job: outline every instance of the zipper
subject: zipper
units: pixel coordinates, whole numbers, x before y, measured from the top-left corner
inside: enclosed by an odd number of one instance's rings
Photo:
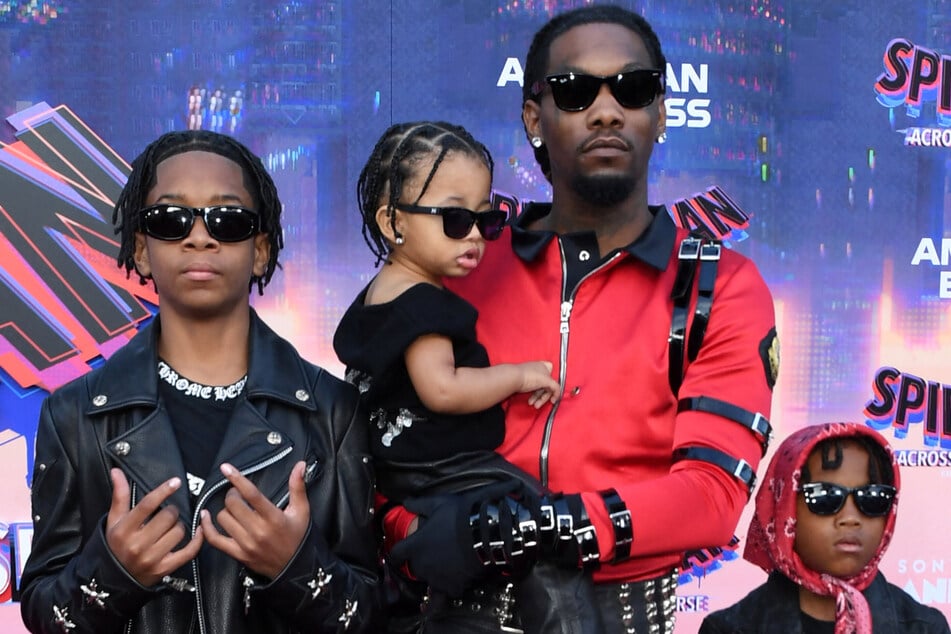
[[[562,267],[562,285],[559,327],[560,339],[559,362],[559,382],[561,386],[559,398],[552,407],[545,424],[539,458],[539,478],[542,485],[547,488],[549,483],[549,452],[554,420],[565,393],[567,369],[567,357],[570,329],[570,318],[576,293],[585,280],[597,273],[621,256],[620,252],[616,253],[598,267],[590,271],[577,282],[569,296],[566,289],[567,277],[567,265],[563,246],[559,237],[558,241]]]
[[[206,630],[201,594],[201,586],[199,574],[198,557],[192,560],[192,567],[196,600],[196,609],[200,633],[205,634]],[[191,536],[194,537],[199,524],[200,512],[210,496],[228,483],[228,479],[222,479],[203,494],[196,505],[191,528]],[[276,454],[265,460],[250,467],[239,471],[240,475],[246,476],[265,468],[279,461],[293,451],[293,446],[289,445]]]
[[[136,484],[133,480],[130,484],[130,509],[135,507],[136,502],[137,489]],[[127,622],[124,628],[124,634],[131,634],[134,620],[130,618]]]

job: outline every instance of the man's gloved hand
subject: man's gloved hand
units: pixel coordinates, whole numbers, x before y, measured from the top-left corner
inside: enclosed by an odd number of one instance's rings
[[[397,566],[408,564],[410,572],[436,590],[456,598],[486,573],[487,568],[476,552],[476,541],[482,533],[475,533],[470,526],[470,517],[488,505],[505,508],[508,494],[521,489],[521,483],[513,479],[461,493],[407,499],[404,503],[405,508],[419,516],[419,525],[417,530],[395,545],[390,552],[390,561]]]

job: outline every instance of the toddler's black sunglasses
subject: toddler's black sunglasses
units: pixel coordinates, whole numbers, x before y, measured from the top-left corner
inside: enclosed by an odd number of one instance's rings
[[[437,215],[442,217],[444,234],[448,237],[454,239],[463,239],[469,234],[473,226],[477,226],[480,233],[486,240],[495,240],[500,236],[506,223],[507,211],[497,209],[475,212],[465,208],[457,207],[432,207],[398,203],[394,207],[403,212],[420,214]]]

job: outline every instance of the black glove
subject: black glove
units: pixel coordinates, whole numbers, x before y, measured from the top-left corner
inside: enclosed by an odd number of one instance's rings
[[[520,488],[517,480],[508,480],[485,486],[464,493],[407,499],[403,504],[406,509],[418,515],[419,529],[392,547],[390,561],[398,566],[408,563],[410,572],[436,590],[457,598],[477,580],[486,574],[487,566],[479,556],[476,549],[477,540],[490,534],[490,529],[480,527],[474,532],[469,520],[488,505],[496,508],[508,506],[504,500],[508,494]]]

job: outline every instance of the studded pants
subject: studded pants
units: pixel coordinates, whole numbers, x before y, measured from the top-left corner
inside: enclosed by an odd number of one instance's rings
[[[492,583],[467,591],[461,598],[453,599],[437,594],[429,598],[424,606],[421,626],[418,631],[424,634],[483,634],[503,632],[538,634],[530,628],[525,629],[519,616],[522,611],[531,612],[533,608],[525,604],[531,599],[520,595],[514,584]],[[673,634],[676,597],[677,576],[674,572],[654,579],[633,583],[595,584],[593,597],[601,622],[596,626],[605,634]],[[560,628],[545,627],[544,633],[574,634],[587,631],[584,624],[576,619]]]

